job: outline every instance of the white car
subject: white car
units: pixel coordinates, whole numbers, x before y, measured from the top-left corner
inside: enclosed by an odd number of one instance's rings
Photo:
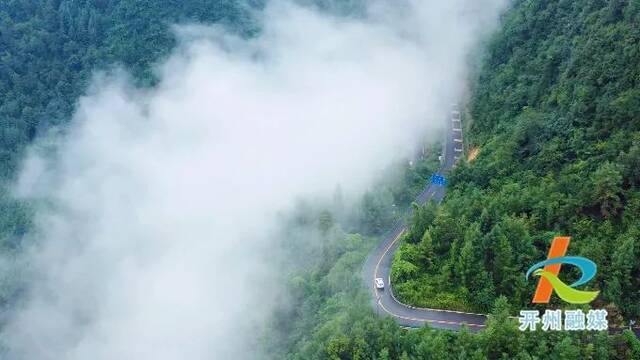
[[[384,289],[384,282],[382,278],[376,278],[375,281],[375,285],[377,289]]]

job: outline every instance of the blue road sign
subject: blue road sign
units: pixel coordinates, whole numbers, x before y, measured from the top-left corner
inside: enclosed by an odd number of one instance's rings
[[[435,185],[445,186],[447,181],[446,182],[446,178],[442,175],[437,173],[434,173],[431,178],[431,183]]]

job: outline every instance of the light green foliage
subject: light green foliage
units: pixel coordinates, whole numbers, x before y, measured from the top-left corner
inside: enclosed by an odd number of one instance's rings
[[[390,317],[380,317],[371,305],[370,290],[362,285],[361,267],[365,257],[378,239],[343,233],[337,224],[329,232],[323,232],[315,226],[314,216],[318,219],[326,216],[322,210],[314,210],[314,206],[303,206],[298,208],[306,214],[292,214],[283,238],[283,254],[286,258],[288,295],[271,321],[264,336],[263,347],[270,359],[443,359],[562,359],[566,358],[591,359],[632,359],[640,348],[640,343],[633,335],[625,334],[610,336],[605,334],[548,332],[524,333],[517,329],[517,322],[510,317],[512,306],[507,298],[502,296],[490,302],[491,311],[485,332],[473,333],[466,329],[459,332],[435,330],[427,327],[414,330],[400,329]],[[469,303],[458,303],[461,294],[434,292],[438,285],[428,286],[432,294],[419,294],[432,301],[429,305],[470,307]],[[481,257],[468,253],[480,229],[477,223],[465,231],[463,251],[471,261],[482,261]],[[397,257],[421,261],[417,251],[423,246],[422,241],[429,243],[430,236],[425,236],[420,244],[405,244],[398,250]],[[393,279],[414,276],[415,265],[403,260],[394,262]],[[481,295],[483,289],[492,287],[485,271],[473,275],[478,283],[473,289]],[[516,233],[522,223],[505,218],[500,222],[502,229],[510,229]],[[303,239],[310,237],[323,246],[294,247]],[[289,258],[294,255],[301,260],[297,263]],[[424,287],[411,286],[410,290],[417,289],[422,291]],[[405,280],[399,287],[413,283]],[[458,277],[459,269],[451,271]],[[308,219],[299,223],[300,218]]]
[[[417,261],[419,249],[404,248],[396,261],[412,263],[418,267],[414,277],[399,278],[397,296],[420,305],[414,294],[464,294],[474,311],[488,311],[496,298],[504,294],[516,308],[529,307],[534,282],[523,279],[526,269],[536,261],[544,259],[552,238],[557,235],[573,236],[569,254],[586,256],[598,264],[597,279],[589,284],[591,290],[602,290],[597,305],[616,305],[626,319],[640,319],[640,271],[638,233],[640,210],[640,66],[640,18],[637,1],[555,1],[521,0],[505,15],[503,28],[491,40],[484,60],[478,69],[470,106],[474,121],[467,139],[482,150],[472,163],[463,162],[452,172],[447,196],[435,216],[415,212],[422,217],[411,222],[409,246],[423,233],[431,235],[435,255],[433,264],[424,265]],[[568,267],[561,275],[570,279],[579,275]]]
[[[377,239],[368,236],[384,234],[409,206],[437,166],[437,147],[415,165],[400,164],[390,171],[398,177],[381,182],[363,198],[354,214],[347,214],[339,187],[332,203],[315,206],[301,202],[283,234],[283,282],[288,291],[268,326],[262,348],[274,359],[571,359],[640,359],[640,343],[629,331],[619,335],[576,333],[521,334],[508,314],[528,301],[534,285],[524,282],[523,271],[535,260],[543,258],[553,234],[574,235],[571,252],[592,258],[601,267],[593,286],[603,288],[603,301],[629,317],[640,317],[640,249],[638,217],[640,213],[640,68],[640,1],[517,0],[505,16],[502,30],[492,39],[472,91],[473,128],[467,138],[482,150],[473,164],[463,163],[452,173],[447,198],[442,207],[419,206],[410,220],[411,227],[393,265],[394,289],[404,301],[424,306],[493,311],[487,330],[479,334],[438,331],[427,328],[411,331],[399,328],[391,319],[378,317],[370,305],[371,299],[360,278],[361,265]],[[183,22],[218,22],[247,37],[257,32],[250,9],[262,6],[263,1],[207,0],[162,1],[158,0],[1,0],[0,5],[0,247],[5,267],[0,284],[0,305],[9,307],[16,294],[13,253],[21,250],[21,236],[31,227],[29,205],[8,199],[4,184],[14,175],[26,145],[40,133],[68,121],[94,70],[121,64],[131,70],[138,85],[152,86],[157,82],[150,64],[169,54],[175,42],[168,25]],[[321,0],[319,6],[342,14],[360,8],[358,0],[339,2]]]
[[[394,284],[396,295],[405,302],[417,305],[439,305],[443,308],[494,312],[488,327],[481,336],[488,346],[481,355],[499,359],[635,359],[638,343],[630,332],[617,336],[578,334],[522,334],[515,330],[506,299],[513,309],[529,308],[535,282],[524,281],[524,273],[531,264],[545,257],[554,235],[572,235],[570,254],[587,256],[599,265],[597,279],[590,284],[591,289],[603,291],[595,304],[612,310],[612,325],[640,317],[640,261],[639,227],[640,205],[640,68],[640,3],[636,1],[555,1],[518,0],[505,16],[502,30],[496,34],[478,71],[470,106],[474,121],[467,139],[480,148],[480,155],[471,163],[462,162],[450,176],[450,185],[444,202],[434,216],[423,209],[416,212],[405,243],[394,259],[394,269],[412,269],[401,273]],[[431,247],[420,249],[418,241],[421,233],[430,239]],[[561,276],[576,279],[579,274],[567,268]],[[466,343],[464,357],[471,357],[471,345]],[[425,264],[424,257],[433,260]]]

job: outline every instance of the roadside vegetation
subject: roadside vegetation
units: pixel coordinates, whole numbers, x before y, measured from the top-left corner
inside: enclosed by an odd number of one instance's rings
[[[486,330],[475,333],[466,328],[459,332],[432,329],[427,326],[420,329],[407,329],[399,327],[391,317],[379,317],[372,306],[372,299],[362,280],[362,265],[369,252],[381,239],[373,234],[348,233],[342,229],[350,226],[331,215],[342,206],[336,201],[331,203],[300,206],[296,212],[283,220],[281,238],[282,280],[286,289],[279,300],[281,305],[265,328],[261,346],[266,352],[266,358],[281,359],[402,359],[563,359],[635,359],[640,357],[640,341],[628,330],[616,335],[609,335],[605,332],[521,332],[511,315],[515,310],[506,297],[498,297],[490,307],[490,315]]]
[[[414,305],[483,312],[489,311],[498,297],[505,296],[514,309],[529,308],[536,281],[525,281],[524,273],[532,264],[545,258],[552,238],[557,235],[572,236],[568,254],[587,257],[598,264],[598,275],[587,287],[602,291],[592,306],[608,308],[612,325],[622,326],[640,317],[640,120],[640,3],[636,1],[519,1],[505,17],[503,28],[490,42],[473,88],[470,108],[474,121],[466,138],[481,151],[472,163],[463,162],[449,175],[450,185],[442,206],[427,205],[416,212],[393,266],[394,289],[401,300]],[[570,280],[578,278],[577,270],[562,275]],[[554,298],[550,307],[566,306]]]
[[[591,258],[599,265],[598,278],[588,285],[603,291],[597,306],[607,306],[620,322],[640,317],[640,226],[637,219],[640,212],[640,66],[640,1],[518,0],[505,17],[503,29],[491,41],[476,80],[470,108],[475,122],[467,138],[480,151],[472,164],[462,163],[451,175],[446,200],[440,208],[430,204],[416,210],[393,267],[394,289],[402,300],[415,305],[492,312],[487,329],[481,333],[440,331],[431,329],[408,330],[398,327],[392,319],[377,317],[361,280],[361,266],[370,249],[403,213],[437,167],[437,150],[411,168],[404,163],[391,170],[395,180],[382,180],[352,208],[346,207],[339,188],[331,203],[301,201],[295,213],[283,216],[279,255],[282,281],[285,285],[281,307],[266,326],[254,330],[265,334],[259,348],[270,359],[640,359],[640,343],[629,331],[612,336],[602,333],[521,333],[509,315],[528,304],[534,285],[524,281],[523,272],[532,262],[543,257],[553,234],[573,235],[570,253]],[[249,37],[256,31],[249,6],[260,7],[263,1],[55,0],[2,0],[0,4],[0,241],[4,270],[0,279],[0,312],[4,315],[21,295],[20,269],[10,263],[23,246],[21,238],[30,227],[30,205],[11,199],[6,186],[14,176],[26,146],[40,134],[69,120],[77,97],[84,92],[92,72],[118,63],[131,70],[139,85],[154,86],[153,63],[168,54],[176,43],[168,27],[174,22],[222,23]],[[358,1],[345,1],[344,9],[355,8]],[[318,1],[326,7],[333,1]]]

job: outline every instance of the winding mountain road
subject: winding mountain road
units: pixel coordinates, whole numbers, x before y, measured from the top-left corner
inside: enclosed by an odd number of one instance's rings
[[[471,330],[480,330],[485,327],[486,315],[444,310],[420,308],[413,307],[403,304],[397,300],[393,294],[390,275],[393,256],[400,244],[400,237],[407,229],[407,224],[403,221],[399,221],[394,228],[372,252],[367,259],[363,268],[363,278],[366,285],[372,292],[372,304],[379,315],[391,315],[401,326],[412,327],[421,327],[427,322],[431,327],[456,330],[465,325]],[[443,149],[441,173],[445,173],[452,168],[463,154],[462,130],[459,111],[455,110],[451,114],[451,119],[448,123],[445,144]],[[440,185],[428,184],[425,188],[417,197],[415,202],[421,205],[431,200],[439,202],[443,199],[445,192],[444,186]],[[374,284],[374,278],[382,278],[385,283],[385,288],[381,290],[377,289]]]
[[[445,310],[413,307],[402,303],[394,296],[390,277],[392,261],[395,252],[400,245],[400,237],[407,229],[407,224],[401,220],[395,224],[393,229],[371,253],[363,266],[363,278],[365,285],[372,292],[372,305],[380,316],[392,316],[399,325],[406,327],[421,327],[427,324],[434,328],[457,330],[466,325],[471,331],[478,331],[484,329],[487,315]],[[444,173],[453,168],[463,153],[462,129],[459,111],[455,110],[451,114],[451,120],[448,124],[440,173]],[[421,205],[431,200],[441,202],[445,194],[445,188],[441,185],[428,184],[420,194],[416,197],[415,202]],[[374,282],[375,278],[382,278],[385,284],[385,289],[377,289]],[[631,329],[639,339],[640,337],[640,326],[636,326]],[[611,333],[621,332],[623,328],[609,328]]]

